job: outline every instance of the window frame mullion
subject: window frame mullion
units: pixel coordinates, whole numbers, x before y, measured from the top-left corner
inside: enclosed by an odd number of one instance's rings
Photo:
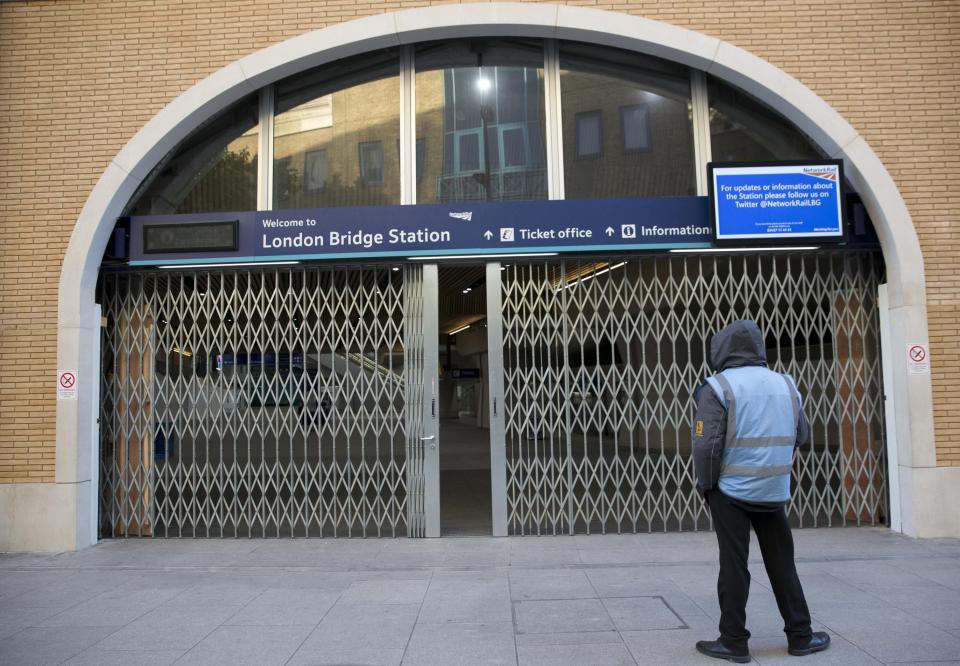
[[[690,73],[691,101],[694,147],[694,160],[696,173],[697,196],[707,196],[708,190],[707,165],[712,159],[708,91],[705,72],[691,68]]]
[[[559,41],[554,39],[545,39],[544,44],[544,86],[546,101],[545,105],[548,199],[556,200],[565,198],[564,178],[560,75],[559,58]]]
[[[274,112],[274,89],[272,85],[267,85],[261,89],[259,97],[258,175],[257,182],[257,210],[273,210],[273,146]]]

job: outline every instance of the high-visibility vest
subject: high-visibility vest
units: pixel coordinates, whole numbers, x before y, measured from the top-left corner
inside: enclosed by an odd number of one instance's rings
[[[708,383],[720,399],[727,412],[726,438],[718,487],[727,496],[747,501],[769,503],[788,502],[790,497],[790,478],[800,410],[800,395],[792,378],[758,366],[748,366],[728,369],[707,379]]]

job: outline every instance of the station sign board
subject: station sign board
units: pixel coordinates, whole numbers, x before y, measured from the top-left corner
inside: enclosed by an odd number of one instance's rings
[[[130,218],[129,265],[162,265],[326,259],[524,254],[710,247],[711,239],[706,197],[663,197],[657,198],[545,201],[469,202],[453,204],[280,210],[197,215],[139,216]]]
[[[838,160],[765,163],[712,163],[708,165],[711,226],[716,244],[775,244],[841,242],[845,240],[845,218],[842,162]]]

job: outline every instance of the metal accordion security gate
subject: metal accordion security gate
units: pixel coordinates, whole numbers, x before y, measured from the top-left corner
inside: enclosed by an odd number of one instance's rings
[[[764,329],[770,367],[796,377],[812,428],[812,442],[795,456],[793,496],[787,514],[798,527],[886,523],[887,495],[877,291],[884,270],[879,252],[737,256],[671,256],[511,265],[502,274],[503,347],[508,530],[513,534],[538,534],[696,530],[710,528],[709,512],[694,490],[690,426],[694,411],[692,390],[710,374],[706,359],[709,336],[734,319],[752,318]]]
[[[423,417],[424,317],[423,266],[377,267],[289,267],[265,269],[103,273],[100,297],[106,322],[102,350],[100,530],[104,536],[423,536],[425,531]]]

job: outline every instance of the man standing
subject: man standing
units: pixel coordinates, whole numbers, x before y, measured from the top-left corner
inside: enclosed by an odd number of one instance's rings
[[[744,320],[730,324],[715,335],[710,345],[710,365],[717,373],[695,392],[697,407],[693,435],[694,459],[698,491],[709,504],[718,541],[720,566],[718,589],[721,616],[719,625],[720,637],[714,641],[700,641],[695,645],[702,654],[739,663],[750,662],[746,624],[746,606],[750,582],[748,555],[751,525],[756,533],[765,566],[784,622],[789,654],[800,656],[826,650],[831,638],[824,632],[812,632],[810,615],[796,571],[792,535],[784,508],[790,497],[790,482],[794,447],[807,441],[810,430],[802,411],[801,397],[792,377],[768,370],[762,332],[754,321]]]

